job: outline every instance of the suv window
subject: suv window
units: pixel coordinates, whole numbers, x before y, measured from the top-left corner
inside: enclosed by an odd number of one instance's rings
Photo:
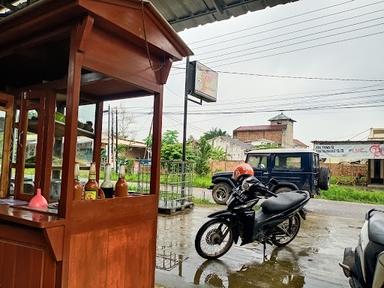
[[[260,169],[267,169],[268,161],[268,155],[250,155],[247,160],[247,164],[248,163],[253,167]]]
[[[280,155],[275,157],[274,168],[277,169],[293,169],[298,170],[302,169],[302,157],[298,156],[288,156]]]
[[[319,155],[317,154],[313,154],[313,168],[319,168]]]

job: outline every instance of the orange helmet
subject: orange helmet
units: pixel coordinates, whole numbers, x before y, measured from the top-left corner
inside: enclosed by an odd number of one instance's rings
[[[247,163],[244,163],[240,164],[234,169],[233,174],[233,179],[236,181],[238,181],[240,177],[245,176],[249,177],[254,175],[254,171],[251,165]]]

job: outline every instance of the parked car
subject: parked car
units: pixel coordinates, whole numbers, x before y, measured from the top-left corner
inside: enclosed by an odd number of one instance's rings
[[[319,154],[314,151],[303,149],[268,149],[264,150],[256,150],[248,152],[246,156],[245,162],[249,163],[254,169],[254,176],[264,183],[266,183],[272,178],[276,179],[279,183],[270,188],[271,192],[278,193],[296,190],[305,190],[309,192],[312,198],[316,194],[320,194],[320,189],[324,190],[328,190],[329,186],[330,174],[329,169],[325,167],[320,167]],[[215,202],[219,204],[225,204],[232,190],[232,186],[228,181],[236,184],[232,178],[232,172],[220,172],[212,175],[212,181],[213,185],[209,187],[212,191],[212,195]]]

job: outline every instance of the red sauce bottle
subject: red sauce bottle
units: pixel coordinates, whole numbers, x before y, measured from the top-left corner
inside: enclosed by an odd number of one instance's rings
[[[82,184],[80,183],[79,178],[79,172],[80,168],[79,167],[79,163],[75,163],[74,176],[74,187],[73,196],[73,200],[82,200],[84,197],[84,188]]]
[[[125,197],[129,195],[128,192],[128,184],[125,179],[125,166],[123,165],[121,165],[119,171],[119,178],[115,186],[115,196],[118,197]]]

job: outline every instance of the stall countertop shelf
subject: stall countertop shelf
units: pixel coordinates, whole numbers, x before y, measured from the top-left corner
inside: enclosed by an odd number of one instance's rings
[[[14,207],[4,204],[0,204],[0,221],[4,221],[11,222],[31,227],[38,228],[46,228],[50,227],[61,226],[65,224],[65,219],[59,217],[50,213],[28,210],[16,207]]]

